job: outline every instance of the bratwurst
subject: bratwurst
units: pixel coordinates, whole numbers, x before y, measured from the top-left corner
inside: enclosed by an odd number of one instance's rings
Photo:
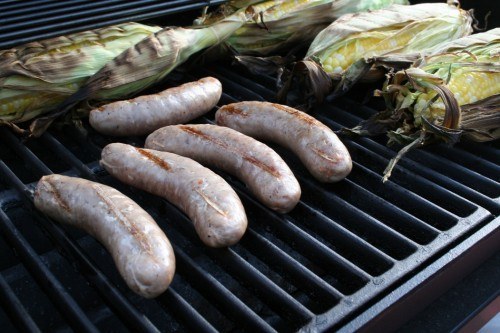
[[[166,126],[154,132],[147,137],[145,147],[152,149],[171,152],[191,158],[205,165],[214,166],[240,178],[257,198],[261,202],[270,208],[282,213],[286,213],[294,208],[300,199],[301,191],[299,183],[288,166],[275,151],[266,145],[250,137],[229,128],[213,125],[203,124],[201,125],[186,125]]]
[[[242,203],[233,189],[223,178],[191,159],[171,153],[139,148],[119,143],[112,143],[103,148],[101,155],[101,164],[111,175],[128,184],[164,198],[180,208],[193,221],[195,229],[203,242],[207,245],[213,247],[226,247],[234,244],[240,240],[247,228],[247,219]]]
[[[350,172],[352,168],[352,162],[350,154],[345,146],[331,129],[313,117],[303,112],[287,106],[268,102],[246,101],[223,106],[216,113],[215,118],[218,125],[230,127],[240,132],[260,140],[265,140],[274,142],[287,148],[295,153],[313,176],[321,182],[335,182],[344,179]]]
[[[108,186],[83,179],[54,174],[42,177],[37,185],[34,198],[35,207],[57,221],[83,229],[102,243],[111,254],[120,273],[129,287],[135,292],[143,297],[150,298],[156,297],[165,291],[172,281],[175,270],[175,259],[172,247],[166,236],[150,215],[131,199],[115,189]]]
[[[157,94],[140,96],[129,100],[112,102],[91,111],[89,117],[90,125],[99,132],[106,135],[117,136],[146,135],[161,127],[168,125],[186,123],[206,113],[215,107],[222,94],[222,86],[219,80],[212,77],[206,77],[197,81],[184,84],[180,86],[167,89]]]

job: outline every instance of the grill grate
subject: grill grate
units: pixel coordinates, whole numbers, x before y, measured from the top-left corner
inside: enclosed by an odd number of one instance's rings
[[[0,23],[2,30],[0,37],[0,49],[6,49],[17,45],[81,31],[92,29],[130,21],[139,21],[155,19],[170,15],[171,20],[165,21],[161,20],[158,24],[165,26],[176,24],[173,14],[199,9],[204,6],[221,4],[225,2],[221,0],[190,1],[186,0],[161,1],[153,0],[138,0],[134,1],[118,0],[95,1],[79,0],[64,0],[60,1],[50,0],[27,0],[23,1],[5,2],[0,3],[2,10],[2,17]],[[36,12],[32,8],[37,8]]]
[[[108,176],[98,164],[99,151],[111,139],[100,136],[87,126],[88,134],[67,129],[49,131],[40,138],[23,144],[5,128],[0,128],[0,139],[11,149],[1,153],[0,172],[5,183],[1,198],[2,211],[0,218],[6,247],[14,248],[20,260],[5,264],[4,271],[18,265],[27,269],[15,278],[33,280],[56,310],[48,322],[32,319],[40,309],[28,307],[22,293],[12,295],[21,303],[9,317],[17,327],[36,324],[43,330],[66,326],[90,331],[111,325],[146,331],[227,331],[244,328],[250,331],[283,331],[312,328],[319,322],[326,322],[328,326],[339,325],[372,301],[415,273],[430,260],[465,235],[493,219],[493,214],[479,203],[496,208],[500,189],[491,171],[488,184],[478,189],[454,185],[449,176],[417,162],[427,156],[442,160],[438,153],[450,148],[437,147],[432,151],[418,151],[409,156],[407,164],[419,168],[398,167],[390,182],[381,185],[381,171],[394,152],[378,141],[364,138],[344,140],[351,151],[355,163],[353,173],[343,182],[336,184],[320,184],[310,178],[295,157],[278,147],[273,146],[293,168],[303,189],[303,197],[297,208],[285,216],[263,208],[240,182],[225,174],[220,174],[232,184],[242,199],[250,221],[250,229],[241,242],[229,250],[208,249],[201,244],[186,217],[169,203],[121,184]],[[40,216],[31,205],[31,192],[40,175],[61,172],[99,181],[114,186],[131,197],[148,210],[166,232],[173,244],[178,262],[177,274],[169,290],[156,300],[145,300],[132,294],[121,281],[108,254],[97,242],[78,230],[68,229]],[[222,80],[225,92],[220,104],[242,99],[272,100],[273,92],[266,77],[258,84],[248,75],[218,65],[197,72],[198,76],[212,75]],[[331,107],[321,106],[313,114],[335,130],[350,123],[343,121],[354,116],[349,110],[357,103],[344,98],[336,104],[333,117]],[[495,161],[495,149],[491,146],[481,158],[486,161],[477,168],[491,167]],[[476,173],[474,164],[462,168],[454,168],[456,178]],[[187,74],[176,74],[165,85],[172,85],[195,79]],[[100,301],[92,305],[78,290],[83,288]],[[452,148],[458,155],[470,156],[470,146]],[[142,146],[144,138],[125,138],[124,142]],[[68,277],[83,275],[79,280],[68,285]],[[440,180],[446,187],[426,177],[429,173]],[[212,114],[197,121],[211,123]],[[8,285],[18,281],[5,279]],[[488,173],[480,176],[488,180]],[[63,267],[55,273],[55,266]]]
[[[439,146],[413,152],[400,162],[388,184],[381,184],[381,173],[395,151],[387,147],[383,138],[362,138],[344,139],[354,161],[353,171],[346,180],[336,184],[321,184],[312,179],[297,158],[282,148],[271,144],[292,168],[304,192],[301,201],[290,214],[280,215],[263,207],[237,179],[218,171],[235,189],[243,201],[249,220],[249,230],[240,243],[228,249],[209,249],[200,242],[187,217],[166,201],[120,183],[108,175],[98,164],[101,149],[112,140],[96,133],[84,122],[86,133],[72,128],[51,129],[39,139],[22,142],[6,128],[0,128],[0,249],[4,255],[0,257],[0,326],[25,331],[53,331],[73,329],[77,331],[205,332],[254,331],[265,332],[341,328],[372,304],[393,292],[469,236],[499,224],[500,198],[498,144],[461,144],[454,148]],[[51,173],[62,173],[98,181],[115,187],[135,200],[153,216],[172,242],[177,260],[177,272],[171,287],[157,299],[147,300],[132,293],[120,278],[109,255],[99,243],[81,231],[60,225],[41,215],[32,205],[32,192],[40,176]],[[40,0],[36,4],[54,14],[42,27],[36,20],[45,14],[31,16],[33,25],[24,24],[34,2],[2,1],[2,11],[17,15],[5,15],[2,23],[16,29],[15,36],[0,35],[0,43],[22,43],[27,38],[64,34],[70,30],[51,31],[61,17],[77,13],[82,21],[69,20],[63,28],[79,30],[126,20],[151,18],[203,6],[207,1],[136,1],[70,2]],[[241,100],[274,100],[274,78],[256,77],[223,64],[186,73],[174,73],[162,84],[164,88],[208,75],[216,77],[223,83],[224,93],[219,105]],[[333,129],[354,125],[375,112],[376,105],[362,105],[354,95],[315,109],[312,114]],[[143,146],[143,136],[119,139],[132,145]],[[213,122],[213,113],[196,121],[203,123]],[[21,28],[31,35],[21,35]],[[142,11],[134,12],[141,5]]]

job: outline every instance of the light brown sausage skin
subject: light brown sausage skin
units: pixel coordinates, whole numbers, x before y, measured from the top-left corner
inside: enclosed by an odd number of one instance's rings
[[[115,189],[105,185],[78,178],[59,175],[49,175],[41,178],[37,185],[34,199],[35,207],[57,221],[83,229],[102,243],[111,254],[120,273],[129,287],[138,294],[147,298],[153,298],[164,292],[172,281],[175,270],[175,257],[170,242],[151,216],[131,199]]]
[[[173,203],[190,217],[201,240],[207,245],[213,247],[224,247],[232,245],[239,241],[247,229],[247,219],[242,203],[233,189],[223,178],[191,159],[171,153],[139,148],[119,143],[111,143],[104,148],[101,155],[101,164],[113,176],[128,184],[164,198]]]
[[[216,121],[218,125],[230,127],[240,132],[258,139],[275,142],[289,149],[295,153],[313,176],[321,182],[334,182],[342,180],[351,172],[352,166],[351,156],[345,146],[331,129],[313,117],[293,108],[283,105],[267,102],[248,101],[230,104],[222,107],[216,112]]]
[[[290,169],[276,152],[264,144],[254,139],[229,128],[206,124],[202,125],[185,125],[167,126],[154,132],[147,137],[145,147],[157,150],[168,151],[191,158],[205,165],[214,166],[240,178],[257,198],[261,202],[270,208],[282,213],[286,213],[295,207],[300,198],[301,192],[300,185]]]
[[[184,84],[180,86],[167,89],[157,94],[140,96],[133,99],[109,103],[91,111],[89,117],[90,125],[99,132],[106,135],[117,136],[146,135],[161,127],[168,125],[186,123],[206,113],[215,107],[221,96],[222,88],[221,82],[212,77],[206,77],[197,81]]]

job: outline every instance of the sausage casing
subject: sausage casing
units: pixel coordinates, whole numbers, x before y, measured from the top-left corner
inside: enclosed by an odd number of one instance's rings
[[[34,201],[35,207],[57,221],[83,229],[102,243],[111,254],[120,273],[129,287],[135,292],[147,298],[154,298],[166,290],[173,278],[175,270],[175,259],[172,247],[166,236],[150,215],[131,199],[112,187],[90,181],[84,179],[54,174],[42,177],[38,184],[35,192]]]
[[[258,139],[275,142],[287,148],[295,153],[313,176],[321,182],[334,182],[342,180],[351,172],[352,166],[351,156],[345,146],[331,129],[313,117],[303,112],[287,106],[268,102],[246,101],[223,106],[216,113],[216,121],[218,125],[230,127],[240,132]]]
[[[123,182],[164,198],[171,202],[188,215],[193,222],[199,236],[206,245],[213,247],[224,247],[232,245],[240,240],[247,228],[247,219],[242,203],[233,189],[223,178],[191,159],[171,153],[139,148],[119,143],[113,143],[105,146],[101,154],[101,164],[109,173]]]
[[[271,209],[284,213],[293,209],[300,199],[301,191],[299,183],[288,166],[276,152],[266,145],[250,137],[229,128],[205,124],[199,125],[175,125],[163,127],[149,135],[146,140],[145,147],[157,150],[168,151],[191,158],[205,165],[214,166],[240,178],[260,201]]]
[[[103,105],[91,111],[89,117],[90,125],[99,132],[106,135],[117,136],[146,135],[157,129],[167,125],[186,123],[206,113],[215,107],[221,96],[222,88],[221,82],[212,77],[206,77],[197,81],[184,84],[177,87],[170,88],[156,94],[140,96],[129,100],[118,101]]]

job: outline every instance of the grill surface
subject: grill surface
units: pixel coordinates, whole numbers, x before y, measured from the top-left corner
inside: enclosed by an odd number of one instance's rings
[[[249,230],[240,243],[228,249],[209,249],[200,242],[186,216],[166,201],[124,185],[110,177],[98,164],[101,148],[113,140],[96,133],[84,122],[86,132],[67,127],[51,130],[38,139],[22,143],[7,128],[0,128],[0,231],[3,236],[0,240],[0,327],[10,330],[31,331],[107,331],[178,332],[253,331],[265,332],[298,330],[309,331],[331,328],[349,330],[357,328],[351,321],[379,301],[401,290],[412,291],[407,285],[422,275],[435,273],[447,263],[439,264],[447,255],[463,251],[491,235],[498,235],[500,200],[498,144],[460,144],[453,148],[440,145],[413,152],[400,162],[389,182],[381,184],[381,173],[396,150],[386,147],[384,138],[343,138],[354,160],[353,172],[342,182],[335,184],[321,184],[312,179],[295,156],[280,147],[272,145],[291,167],[299,180],[303,193],[302,200],[292,212],[283,216],[261,206],[237,179],[218,171],[237,190],[249,217]],[[172,242],[178,266],[171,288],[155,300],[146,300],[132,293],[120,278],[109,255],[99,243],[81,231],[59,225],[37,212],[32,205],[32,191],[41,175],[62,173],[98,181],[115,187],[135,200],[153,216]],[[224,93],[218,106],[240,100],[274,100],[274,78],[256,77],[223,64],[217,64],[188,74],[174,73],[157,90],[210,75],[222,81]],[[363,94],[359,91],[328,105],[319,106],[312,114],[334,130],[355,125],[382,107],[376,104],[361,105]],[[125,10],[132,2],[106,1],[108,12],[121,12],[121,17],[110,16],[109,21],[70,22],[77,29],[133,19]],[[175,12],[184,6],[202,6],[203,1],[141,2],[165,7],[172,12],[136,13],[144,18]],[[73,1],[69,10],[93,10],[97,3]],[[3,1],[2,5],[23,14],[24,2]],[[35,24],[30,38],[37,39],[49,33]],[[43,4],[58,15],[54,6],[65,1],[36,1],[37,6]],[[143,146],[144,137],[130,137],[118,141]],[[195,122],[213,123],[213,112]],[[13,44],[12,36],[2,34],[0,40]],[[26,41],[17,35],[17,43]],[[100,11],[94,18],[106,15]]]

